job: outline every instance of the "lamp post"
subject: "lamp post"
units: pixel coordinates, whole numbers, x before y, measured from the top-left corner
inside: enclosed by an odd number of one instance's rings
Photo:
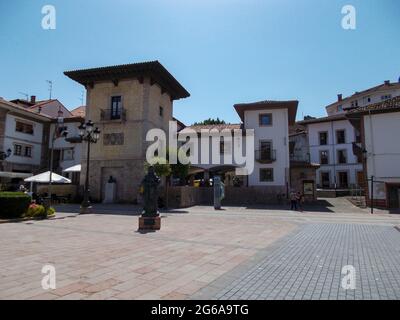
[[[7,158],[11,156],[12,152],[13,151],[9,148],[10,149],[6,149],[8,150],[4,152],[5,151],[0,151],[0,161],[2,162]],[[1,170],[4,170],[3,165],[2,163],[1,168]]]
[[[59,109],[58,114],[57,120],[55,126],[52,137],[51,151],[50,158],[50,163],[49,170],[50,168],[49,179],[48,191],[49,197],[49,206],[51,206],[52,200],[52,176],[53,172],[54,146],[55,141],[59,136],[59,130],[60,128],[64,123],[63,113],[61,109]],[[69,132],[64,131],[62,135],[63,136],[65,137],[68,133]]]
[[[82,140],[87,142],[87,155],[86,162],[87,160],[86,171],[85,183],[84,190],[84,198],[82,203],[80,213],[82,214],[90,212],[90,198],[89,200],[90,194],[89,180],[90,164],[90,147],[91,143],[97,143],[100,136],[100,130],[96,127],[94,130],[94,123],[90,120],[85,124],[81,124],[79,127],[79,134]]]

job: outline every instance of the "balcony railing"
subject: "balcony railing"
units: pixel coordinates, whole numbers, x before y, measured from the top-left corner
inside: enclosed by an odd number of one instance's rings
[[[100,118],[101,121],[111,121],[116,120],[125,121],[126,119],[126,111],[124,108],[120,108],[119,111],[120,112],[116,112],[110,108],[111,109],[101,109]]]
[[[297,152],[290,154],[290,161],[299,162],[304,162],[309,163],[311,162],[310,158],[310,154],[308,153]]]
[[[261,163],[271,163],[276,161],[276,150],[257,150],[255,151],[255,155],[256,161],[257,161]]]

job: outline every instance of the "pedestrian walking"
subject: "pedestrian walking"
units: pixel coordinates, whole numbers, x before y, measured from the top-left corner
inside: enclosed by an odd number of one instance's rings
[[[297,195],[295,191],[293,189],[290,194],[291,210],[293,210],[297,211]]]

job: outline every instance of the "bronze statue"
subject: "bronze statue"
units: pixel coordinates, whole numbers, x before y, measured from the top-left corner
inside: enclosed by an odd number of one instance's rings
[[[150,166],[147,173],[142,182],[143,188],[144,189],[143,193],[144,201],[144,210],[142,216],[145,217],[153,217],[158,216],[158,187],[160,183],[160,178],[156,176],[153,166]]]

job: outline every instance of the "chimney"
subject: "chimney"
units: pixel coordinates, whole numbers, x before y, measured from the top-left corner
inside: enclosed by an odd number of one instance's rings
[[[40,115],[41,111],[42,107],[40,106],[39,105],[38,112]]]
[[[343,99],[343,95],[341,94],[336,95],[338,96],[338,102],[342,101]]]
[[[36,96],[31,96],[30,98],[30,102],[33,104],[36,104]]]
[[[385,80],[384,83],[386,85],[390,85],[390,80]]]

